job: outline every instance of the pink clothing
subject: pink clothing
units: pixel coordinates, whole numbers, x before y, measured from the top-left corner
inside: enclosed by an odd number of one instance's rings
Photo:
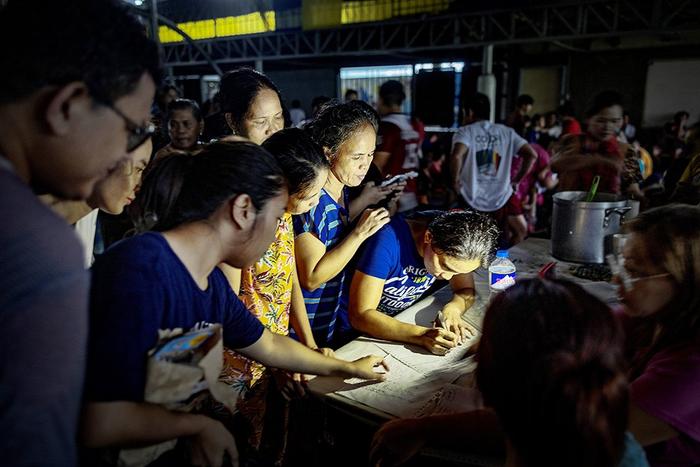
[[[651,466],[700,466],[700,343],[683,345],[663,350],[654,355],[641,376],[630,383],[630,395],[632,402],[644,411],[670,425],[681,434],[672,440],[646,447],[647,455]]]
[[[651,467],[692,466],[700,466],[700,343],[696,342],[668,347],[658,352],[652,357],[640,376],[630,382],[630,398],[633,403],[646,413],[665,422],[679,432],[679,436],[667,441],[644,447]],[[628,335],[633,328],[635,320],[624,313],[623,309],[619,308],[614,310]]]
[[[538,179],[538,174],[549,166],[550,160],[550,155],[543,147],[535,143],[530,143],[530,146],[534,149],[537,154],[537,158],[531,169],[523,178],[519,184],[515,194],[521,203],[529,203],[529,196]],[[523,158],[514,158],[511,168],[511,179],[515,178],[519,171],[523,162]],[[548,176],[551,176],[551,172],[548,171]]]

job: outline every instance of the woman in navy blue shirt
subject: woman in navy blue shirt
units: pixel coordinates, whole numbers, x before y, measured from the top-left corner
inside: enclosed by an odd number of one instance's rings
[[[94,266],[91,299],[91,315],[84,415],[84,443],[89,447],[118,447],[154,444],[177,438],[191,438],[194,464],[220,465],[225,452],[236,459],[235,444],[231,435],[219,422],[205,416],[170,411],[160,406],[144,402],[147,354],[157,343],[159,330],[179,328],[187,330],[203,324],[218,323],[222,325],[224,345],[268,366],[304,373],[349,376],[371,379],[381,378],[373,369],[381,363],[381,358],[369,356],[351,363],[329,358],[290,339],[267,331],[233,293],[218,265],[222,262],[238,268],[249,266],[269,247],[287,204],[286,184],[282,171],[269,153],[253,143],[213,143],[196,156],[175,155],[158,162],[146,176],[137,201],[142,227],[153,231],[119,242],[99,258]]]
[[[460,316],[474,304],[474,283],[471,272],[486,262],[494,247],[498,231],[492,220],[485,215],[470,211],[443,213],[433,211],[415,215],[409,219],[395,217],[366,243],[351,284],[349,306],[349,319],[354,328],[375,337],[419,345],[436,354],[443,354],[474,332]],[[413,304],[430,288],[436,279],[449,280],[455,296],[442,310],[443,322],[441,328],[430,328],[402,322],[392,317]]]

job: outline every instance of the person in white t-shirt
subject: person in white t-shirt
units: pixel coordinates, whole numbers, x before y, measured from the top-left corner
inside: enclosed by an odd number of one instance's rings
[[[306,119],[306,115],[304,111],[301,107],[301,104],[299,100],[296,99],[291,102],[290,116],[292,127],[299,127],[300,123]]]
[[[453,139],[453,146],[451,160],[451,171],[453,179],[453,187],[466,206],[477,211],[488,213],[493,216],[507,237],[524,238],[527,231],[527,224],[523,214],[514,204],[513,195],[517,186],[537,159],[537,154],[531,146],[511,128],[490,122],[490,102],[486,95],[479,93],[467,98],[463,103],[463,114],[466,125],[459,128]],[[511,180],[511,166],[514,157],[524,157],[519,173]]]
[[[420,171],[420,162],[422,158],[421,148],[425,134],[423,123],[409,115],[402,113],[402,106],[406,97],[403,85],[397,80],[388,80],[381,85],[379,91],[379,98],[377,110],[382,117],[379,127],[377,141],[377,148],[374,155],[373,163],[381,172],[384,177],[412,172]],[[415,209],[418,205],[418,186],[415,179],[408,181],[406,187],[398,199],[398,212],[404,212]]]

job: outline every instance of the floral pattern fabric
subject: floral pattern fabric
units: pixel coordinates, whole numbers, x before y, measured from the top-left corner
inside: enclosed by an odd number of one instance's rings
[[[295,265],[294,250],[294,234],[291,214],[286,212],[276,232],[275,240],[259,261],[253,266],[242,271],[239,297],[245,305],[271,332],[282,335],[288,335],[292,288],[292,277]],[[245,392],[261,379],[264,371],[264,366],[229,349],[224,350],[224,370],[220,379],[241,392]]]

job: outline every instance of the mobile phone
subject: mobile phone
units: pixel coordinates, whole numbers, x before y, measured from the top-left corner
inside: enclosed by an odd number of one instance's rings
[[[413,171],[402,174],[399,174],[392,177],[381,182],[379,186],[384,187],[394,184],[409,180],[417,177],[419,173]]]

